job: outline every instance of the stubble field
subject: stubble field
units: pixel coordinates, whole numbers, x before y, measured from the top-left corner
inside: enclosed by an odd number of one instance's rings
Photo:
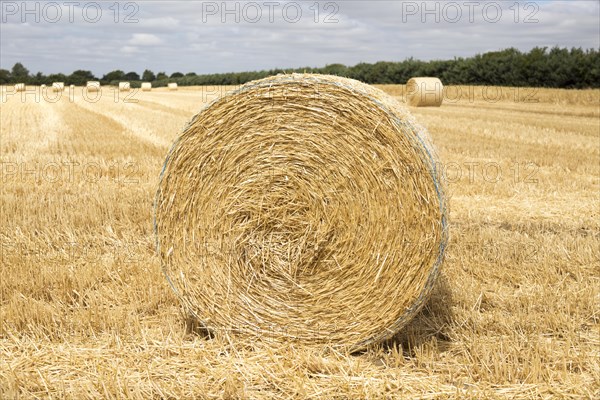
[[[1,187],[0,198],[0,398],[141,398],[591,398],[600,398],[600,91],[454,87],[447,95],[455,99],[438,108],[410,109],[432,136],[446,172],[450,197],[450,246],[434,294],[421,314],[392,341],[358,354],[344,354],[325,348],[308,348],[262,341],[248,343],[200,337],[163,277],[154,249],[152,207],[160,171],[170,144],[194,114],[226,89],[196,87],[170,92],[165,89],[118,95],[107,88],[95,103],[84,97],[80,87],[56,100],[3,93],[0,116]],[[388,85],[381,88],[401,98],[404,87]]]

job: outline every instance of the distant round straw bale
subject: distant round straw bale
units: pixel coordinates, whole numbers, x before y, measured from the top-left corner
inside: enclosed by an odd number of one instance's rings
[[[168,89],[172,91],[176,91],[178,88],[178,84],[176,83],[168,83]]]
[[[64,91],[64,82],[53,82],[52,85],[52,91],[55,92],[60,92]]]
[[[437,107],[441,106],[443,99],[443,85],[439,78],[432,77],[416,77],[411,79],[406,83],[407,98],[407,102],[410,106],[419,107]]]
[[[86,90],[89,92],[99,92],[100,90],[100,82],[98,81],[88,81],[86,84]]]
[[[445,196],[437,159],[426,131],[416,123],[405,108],[383,92],[358,81],[326,75],[291,74],[253,81],[213,102],[195,116],[171,148],[163,167],[155,202],[154,221],[158,252],[167,280],[189,310],[210,332],[233,333],[246,338],[261,336],[357,349],[393,336],[418,312],[430,293],[439,270],[447,240]]]
[[[119,91],[129,91],[130,89],[130,82],[119,82]]]
[[[141,85],[141,90],[144,91],[151,91],[152,86],[151,82],[143,82]]]

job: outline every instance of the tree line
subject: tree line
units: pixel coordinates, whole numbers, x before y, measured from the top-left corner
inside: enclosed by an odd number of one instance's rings
[[[411,58],[398,62],[360,63],[351,67],[341,64],[331,64],[321,68],[308,67],[289,69],[276,69],[248,72],[239,72],[204,74],[174,72],[168,76],[165,72],[155,73],[147,69],[140,76],[137,72],[112,71],[101,77],[95,77],[93,73],[87,70],[77,70],[69,75],[59,73],[47,75],[40,73],[32,74],[20,63],[16,63],[11,70],[0,69],[0,84],[24,83],[33,85],[50,84],[58,81],[66,84],[83,85],[89,80],[99,81],[103,84],[116,84],[121,81],[129,81],[133,87],[138,87],[143,82],[152,82],[154,87],[166,86],[170,81],[182,86],[199,85],[235,85],[277,74],[297,72],[331,74],[355,79],[372,84],[402,84],[412,77],[419,76],[437,76],[446,84],[547,87],[554,88],[600,88],[600,49],[534,47],[530,52],[522,52],[514,48],[480,54],[467,58],[458,57],[451,60],[422,61]]]

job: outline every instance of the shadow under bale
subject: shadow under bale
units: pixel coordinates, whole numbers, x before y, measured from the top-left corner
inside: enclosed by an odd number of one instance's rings
[[[420,312],[403,329],[390,339],[382,343],[382,346],[386,351],[393,347],[400,347],[406,356],[414,357],[414,348],[419,347],[433,338],[436,338],[439,346],[443,352],[444,343],[449,343],[451,339],[447,332],[452,323],[453,319],[452,304],[452,295],[447,278],[442,274],[433,289],[430,297]]]

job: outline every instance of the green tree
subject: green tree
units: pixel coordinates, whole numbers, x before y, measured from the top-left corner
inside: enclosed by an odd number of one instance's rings
[[[51,74],[46,77],[46,81],[47,80],[49,84],[52,84],[54,82],[61,82],[65,83],[66,80],[67,82],[67,76],[61,73],[57,73],[59,74]]]
[[[170,78],[180,78],[184,76],[183,73],[179,72],[175,72],[171,74]]]
[[[156,76],[156,80],[159,80],[168,79],[168,75],[164,72],[159,72]]]
[[[147,69],[143,72],[142,76],[142,80],[145,81],[153,81],[157,78],[156,77],[152,71]]]
[[[83,70],[76,70],[70,75],[65,80],[67,84],[71,84],[81,86],[85,85],[88,80],[97,80],[91,71]]]
[[[135,72],[129,72],[123,76],[127,80],[139,81],[140,80],[140,76]]]
[[[104,75],[101,80],[104,83],[108,83],[116,81],[120,81],[124,79],[125,77],[125,73],[121,70],[114,70]]]
[[[39,85],[44,84],[48,81],[48,79],[42,72],[38,72],[30,79],[30,83],[35,85]],[[61,81],[64,82],[64,80]]]
[[[347,76],[348,74],[348,69],[345,65],[341,64],[337,63],[339,64],[332,64],[328,65],[321,69],[321,73],[340,76]]]
[[[4,69],[0,69],[0,84],[6,84],[11,82],[11,78],[10,73],[8,70]]]
[[[524,83],[528,86],[541,87],[547,86],[548,77],[551,73],[551,69],[547,63],[547,47],[536,47],[524,55],[524,63],[526,82]]]
[[[582,87],[600,87],[600,50],[590,49],[585,52],[586,62],[587,67],[585,77],[581,83],[583,85]]]
[[[18,83],[17,81],[27,83],[29,76],[29,70],[23,66],[23,64],[19,62],[17,62],[13,67],[12,66],[11,75],[13,82]]]

